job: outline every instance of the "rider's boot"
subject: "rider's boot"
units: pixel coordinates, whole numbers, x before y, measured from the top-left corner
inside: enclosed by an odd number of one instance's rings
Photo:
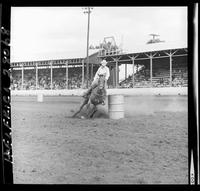
[[[105,105],[105,101],[103,100],[101,104],[104,105]]]

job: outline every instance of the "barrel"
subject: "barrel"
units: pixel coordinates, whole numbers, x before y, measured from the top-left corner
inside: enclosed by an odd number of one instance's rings
[[[109,118],[112,119],[119,119],[124,118],[124,96],[122,95],[109,95],[108,98],[108,108]]]
[[[40,92],[37,96],[37,101],[39,102],[43,102],[43,94],[41,93]]]

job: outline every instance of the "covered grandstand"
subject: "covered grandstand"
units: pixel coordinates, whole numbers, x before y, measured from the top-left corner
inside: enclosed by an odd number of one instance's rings
[[[89,60],[90,77],[90,82],[92,81],[93,77],[99,66],[99,60],[103,59],[107,60],[111,75],[108,81],[108,88],[124,88],[147,87],[187,87],[188,82],[187,71],[187,67],[188,63],[187,59],[188,55],[188,49],[183,46],[175,46],[164,43],[156,43],[154,44],[146,45],[142,47],[137,47],[137,50],[132,51],[132,53],[124,53],[105,51],[103,55],[101,50],[90,55]],[[11,90],[32,90],[49,89],[53,90],[60,89],[76,89],[85,88],[86,80],[86,58],[75,58],[71,59],[66,59],[50,60],[26,62],[15,62],[11,63]],[[125,65],[125,73],[124,80],[120,82],[119,79],[119,66]],[[132,66],[132,74],[128,76],[127,75],[128,66]]]
[[[187,65],[188,49],[183,46],[177,47],[172,44],[160,43],[155,43],[153,44],[147,45],[139,47],[133,53],[113,54],[108,52],[105,56],[99,56],[103,59],[104,58],[108,61],[112,76],[109,80],[109,85],[116,88],[123,87],[127,88],[138,87],[187,87],[188,82],[187,73]],[[126,66],[125,69],[125,80],[119,83],[119,66],[123,64]],[[127,76],[127,65],[132,65],[132,75]]]
[[[11,90],[24,90],[45,89],[71,89],[84,88],[85,84],[86,69],[86,65],[84,59],[85,58],[76,58],[72,59],[68,59],[50,60],[22,62],[17,62],[11,63]],[[95,65],[92,69],[96,72],[97,68]]]

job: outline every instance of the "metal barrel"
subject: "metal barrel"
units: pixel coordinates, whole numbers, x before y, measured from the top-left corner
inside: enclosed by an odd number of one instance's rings
[[[43,95],[44,94],[40,93],[38,94],[37,95],[37,101],[39,102],[43,102]]]
[[[122,95],[109,95],[108,98],[108,108],[109,118],[112,119],[119,119],[124,118],[124,96]]]

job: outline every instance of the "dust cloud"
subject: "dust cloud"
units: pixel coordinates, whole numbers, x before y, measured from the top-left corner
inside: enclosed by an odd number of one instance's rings
[[[188,105],[187,96],[125,96],[125,100],[124,107],[125,118],[129,118],[134,116],[137,115],[153,115],[157,113],[158,112],[187,112],[188,110]],[[108,100],[106,100],[106,105],[98,105],[97,108],[98,109],[94,116],[94,118],[109,118],[108,109]],[[85,111],[83,111],[81,115],[84,115]]]
[[[179,112],[183,111],[187,112],[187,97],[185,96],[133,96],[128,96],[126,97],[125,98],[125,115],[130,117],[131,116],[137,115],[140,114],[151,115],[156,113],[154,112],[159,112],[163,111],[168,112]]]

